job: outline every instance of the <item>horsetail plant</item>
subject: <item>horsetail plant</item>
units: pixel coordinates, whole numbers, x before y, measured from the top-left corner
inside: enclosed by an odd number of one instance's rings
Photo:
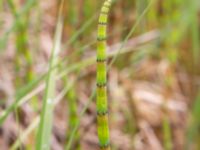
[[[100,149],[103,150],[110,150],[110,137],[109,133],[108,114],[107,93],[106,86],[107,80],[106,55],[106,40],[107,32],[106,34],[108,16],[112,0],[106,0],[102,6],[98,22],[97,45],[97,75],[96,79],[97,85],[97,103],[97,130],[98,134]]]

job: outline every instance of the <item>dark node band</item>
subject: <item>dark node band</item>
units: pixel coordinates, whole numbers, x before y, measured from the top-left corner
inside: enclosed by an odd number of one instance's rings
[[[108,141],[107,143],[103,145],[101,144],[99,144],[100,148],[103,149],[108,148],[110,146],[110,142]]]
[[[97,112],[97,115],[100,116],[104,116],[108,114],[108,110],[107,110],[103,112],[98,111],[100,112]]]
[[[98,57],[96,61],[99,62],[106,62],[106,59],[98,59]]]
[[[107,23],[108,22],[98,22],[99,25],[105,25],[106,27]]]
[[[101,88],[106,86],[106,83],[97,83],[97,87]]]
[[[108,38],[106,36],[104,37],[97,37],[97,40],[100,41],[104,41]]]

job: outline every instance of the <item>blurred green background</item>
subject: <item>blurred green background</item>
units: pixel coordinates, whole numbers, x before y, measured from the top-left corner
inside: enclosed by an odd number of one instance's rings
[[[50,146],[52,150],[68,149],[73,150],[98,150],[98,142],[96,130],[96,116],[95,99],[92,95],[95,85],[96,64],[95,60],[98,17],[103,0],[64,0],[62,4],[60,0],[0,0],[0,145],[2,150],[13,149],[21,149],[32,150],[42,135],[37,133],[38,126],[42,121],[47,120],[44,130],[52,127]],[[200,82],[200,4],[198,0],[114,0],[109,17],[108,32],[108,64],[113,62],[108,71],[109,118],[112,150],[200,150],[200,96],[199,92]],[[53,106],[48,105],[48,97],[53,93]],[[44,114],[41,122],[39,120],[40,114]],[[52,56],[55,50],[56,62]],[[50,110],[49,114],[45,114],[45,110]]]

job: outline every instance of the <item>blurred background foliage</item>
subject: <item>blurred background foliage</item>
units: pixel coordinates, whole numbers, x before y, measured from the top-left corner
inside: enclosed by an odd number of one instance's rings
[[[110,116],[111,140],[113,150],[200,150],[200,118],[200,97],[199,93],[200,79],[200,4],[198,0],[115,0],[112,7],[108,28],[108,64],[114,59],[114,63],[109,69],[108,76],[109,80],[108,84]],[[48,66],[54,43],[54,35],[56,31],[56,26],[59,21],[58,16],[60,0],[0,0],[0,7],[0,134],[0,145],[2,150],[13,149],[35,149],[37,128],[39,123],[39,115],[42,110],[42,102],[45,89],[45,82],[48,70]],[[62,15],[63,21],[63,28],[59,55],[58,63],[52,68],[58,70],[55,78],[56,82],[53,127],[51,138],[51,149],[56,150],[68,149],[75,150],[93,150],[98,149],[98,143],[96,131],[95,99],[91,96],[95,85],[95,63],[96,41],[97,20],[103,0],[99,1],[89,0],[64,0]],[[126,40],[128,34],[132,35]],[[122,43],[123,48],[119,49]]]

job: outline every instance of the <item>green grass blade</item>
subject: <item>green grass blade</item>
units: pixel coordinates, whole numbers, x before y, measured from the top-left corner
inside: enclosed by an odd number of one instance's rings
[[[200,114],[200,94],[198,94],[195,100],[193,105],[189,124],[186,135],[186,144],[185,146],[186,150],[191,149],[196,146],[197,146],[198,142],[196,142],[199,135],[199,134],[198,130],[199,132],[200,120],[199,118]]]
[[[172,142],[171,129],[170,125],[170,121],[167,115],[168,114],[164,114],[163,119],[163,135],[164,149],[167,150],[172,150],[173,149]]]
[[[191,3],[190,9],[192,17],[191,16],[192,20],[191,18],[191,24],[192,28],[191,26],[192,40],[192,45],[193,53],[194,65],[197,65],[199,63],[200,55],[200,43],[199,45],[200,37],[199,32],[200,32],[198,20],[199,20],[198,17],[199,19],[198,14],[199,10],[198,5],[199,1],[195,0],[193,1],[195,2]]]
[[[40,118],[40,116],[37,116],[30,124],[24,132],[22,133],[21,138],[23,142],[27,139],[27,138],[39,124]],[[56,105],[60,102],[69,91],[73,86],[75,84],[76,80],[71,80],[65,87],[58,95],[59,96],[56,96],[54,103]],[[13,150],[17,149],[20,145],[20,141],[18,138],[12,146],[11,145],[11,150]]]
[[[57,56],[60,50],[61,42],[62,30],[63,26],[63,22],[62,11],[64,0],[63,0],[60,5],[59,15],[55,33],[54,41],[54,45],[52,51],[49,65],[49,69],[46,82],[45,95],[44,94],[43,105],[41,115],[40,123],[39,128],[37,135],[37,139],[36,148],[38,150],[49,150],[50,148],[51,133],[52,127],[53,115],[54,103],[56,86],[56,77],[57,71],[56,69],[52,70],[53,66],[56,64],[57,60]]]
[[[6,110],[1,113],[0,118],[0,126],[2,125],[9,114],[14,111],[14,109],[18,107],[18,106],[21,101],[27,94],[28,93],[35,87],[43,80],[47,77],[43,75],[44,76],[39,77],[39,78],[32,81],[28,84],[16,92],[15,98],[16,98],[15,102],[12,103]]]
[[[127,42],[133,34],[136,29],[136,28],[140,23],[145,15],[148,11],[152,5],[154,1],[155,0],[151,0],[148,4],[147,6],[142,13],[143,14],[140,14],[136,22],[132,27],[130,31],[125,38],[122,43],[120,47],[117,52],[117,53],[113,58],[108,67],[108,70],[116,60],[122,49],[123,49]]]

